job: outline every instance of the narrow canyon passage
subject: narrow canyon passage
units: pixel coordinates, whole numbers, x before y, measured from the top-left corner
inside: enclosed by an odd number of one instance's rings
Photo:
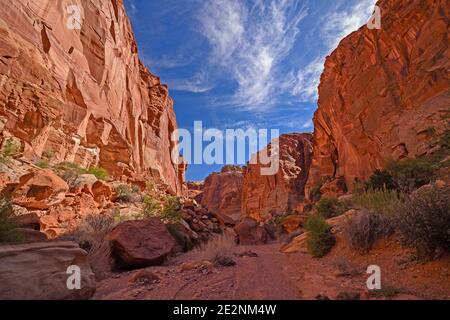
[[[122,274],[115,278],[104,280],[99,286],[94,299],[180,299],[194,299],[207,300],[211,299],[240,300],[282,300],[315,299],[322,296],[328,296],[333,297],[343,291],[359,291],[364,290],[365,280],[362,276],[349,278],[337,277],[333,265],[313,258],[305,253],[284,254],[279,252],[280,244],[274,243],[269,245],[247,246],[239,246],[236,251],[237,255],[245,255],[236,259],[237,265],[233,267],[209,268],[182,271],[179,266],[156,267],[145,269],[159,277],[158,283],[152,284],[130,284],[129,279],[133,276],[129,273]],[[258,257],[250,257],[251,253],[256,253]]]

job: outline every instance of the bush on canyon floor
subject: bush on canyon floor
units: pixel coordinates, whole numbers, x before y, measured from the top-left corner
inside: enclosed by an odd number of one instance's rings
[[[344,233],[349,243],[350,247],[357,250],[365,253],[370,251],[375,243],[380,239],[393,232],[391,225],[391,219],[383,215],[366,211],[348,220],[344,230]]]
[[[381,214],[391,214],[395,211],[396,207],[404,201],[404,195],[394,190],[381,189],[379,190],[369,190],[360,194],[353,195],[352,200],[353,204],[360,208],[366,209],[374,213]]]
[[[308,251],[312,256],[317,258],[325,256],[331,249],[335,243],[335,239],[331,232],[331,226],[327,224],[326,220],[322,216],[318,215],[311,215],[307,220],[305,224],[305,229],[309,232],[307,238],[307,247]]]
[[[62,236],[60,239],[63,240],[65,239],[77,242],[81,248],[85,249],[86,251],[90,251],[97,243],[101,242],[104,238],[117,224],[113,216],[105,214],[93,214],[86,217],[79,225],[76,230]]]
[[[228,234],[222,234],[224,235],[219,235],[213,238],[198,248],[194,249],[191,254],[192,258],[198,261],[209,261],[217,265],[229,266],[233,265],[232,261],[233,261],[234,252],[236,249],[236,243],[235,239],[232,235]]]
[[[430,257],[435,254],[444,251],[450,251],[450,188],[448,187],[441,189],[434,187],[425,188],[424,190],[420,189],[409,197],[398,209],[396,216],[396,227],[400,234],[404,243],[415,248],[420,257]]]
[[[0,244],[9,243],[19,243],[23,241],[22,235],[14,230],[19,226],[13,221],[14,215],[14,211],[12,206],[10,202],[6,199],[0,199]]]
[[[324,217],[326,219],[332,218],[342,214],[348,209],[347,205],[345,203],[341,203],[335,198],[322,197],[315,205],[315,210],[316,208],[317,213]]]

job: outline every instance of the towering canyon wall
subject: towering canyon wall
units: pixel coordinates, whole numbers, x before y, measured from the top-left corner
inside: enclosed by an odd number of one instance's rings
[[[87,167],[97,165],[104,167],[113,175],[152,177],[168,185],[173,192],[180,192],[184,166],[173,166],[170,155],[172,144],[169,138],[177,126],[172,101],[169,95],[167,86],[161,84],[159,78],[149,72],[139,59],[135,40],[122,0],[42,0],[12,1],[0,0],[1,9],[0,16],[0,143],[10,136],[20,139],[24,146],[24,157],[30,160],[39,158],[44,154],[51,154],[52,162],[71,161]],[[71,28],[78,23],[72,19],[74,13],[72,4],[80,8],[80,28]]]
[[[314,136],[314,151],[307,189],[307,193],[325,177],[344,178],[348,188],[351,188],[355,178],[366,178],[377,168],[383,167],[387,161],[423,155],[433,148],[432,137],[428,134],[431,128],[439,133],[449,127],[450,103],[450,51],[449,47],[450,7],[447,0],[413,0],[409,1],[382,0],[377,3],[381,9],[382,25],[380,30],[370,30],[365,26],[342,40],[337,49],[327,58],[319,89],[319,106],[314,118],[315,129]]]
[[[279,137],[279,171],[274,175],[261,176],[261,164],[248,164],[244,169],[244,177],[242,189],[242,198],[241,215],[253,218],[258,221],[263,221],[270,218],[274,215],[287,213],[296,210],[298,205],[302,203],[304,199],[304,188],[307,181],[310,166],[312,149],[312,138],[311,134],[292,133],[283,135]],[[260,152],[266,153],[265,149]]]

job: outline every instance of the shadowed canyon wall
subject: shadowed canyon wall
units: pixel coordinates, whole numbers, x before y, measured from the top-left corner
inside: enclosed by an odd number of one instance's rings
[[[169,95],[167,86],[161,84],[159,78],[149,72],[139,59],[135,40],[122,0],[93,0],[89,1],[49,0],[14,1],[0,0],[2,9],[0,16],[0,142],[11,136],[18,138],[24,145],[24,157],[29,160],[39,159],[43,154],[52,154],[51,162],[72,161],[86,167],[97,165],[106,168],[111,175],[147,178],[151,177],[168,185],[172,192],[180,192],[184,173],[184,166],[173,166],[170,155],[171,143],[170,136],[177,127],[172,100]],[[77,5],[81,12],[79,28],[68,28],[73,13],[68,9],[70,5]]]
[[[438,134],[449,127],[450,103],[450,52],[449,48],[450,8],[447,0],[417,0],[407,1],[385,0],[377,2],[381,9],[382,23],[381,29],[370,30],[364,26],[341,41],[337,49],[327,58],[319,87],[319,106],[314,118],[315,129],[314,136],[314,150],[309,180],[307,184],[307,193],[325,178],[343,178],[350,190],[355,178],[367,178],[375,169],[383,167],[387,161],[427,154],[433,147],[432,138],[429,134],[430,129],[436,130]]]

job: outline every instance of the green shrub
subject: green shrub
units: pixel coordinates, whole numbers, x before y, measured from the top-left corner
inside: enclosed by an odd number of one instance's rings
[[[81,168],[77,165],[74,163],[65,161],[56,165],[54,168],[54,170],[58,176],[59,176],[65,181],[69,184],[68,185],[72,187],[81,174]]]
[[[0,163],[6,164],[11,160],[9,159],[15,156],[21,152],[22,148],[21,144],[12,138],[8,138],[3,145],[1,150],[0,153]]]
[[[391,220],[387,217],[379,214],[368,212],[361,212],[359,215],[348,220],[344,230],[344,233],[351,247],[362,252],[366,252],[370,251],[376,242],[383,237],[393,232],[391,225]]]
[[[414,247],[420,257],[429,257],[440,251],[450,251],[450,187],[440,189],[434,187],[423,190],[419,190],[413,194],[399,207],[396,216],[396,226],[401,235],[403,242],[407,245]]]
[[[60,240],[69,240],[77,242],[81,248],[89,252],[93,248],[97,245],[100,244],[107,234],[118,224],[114,216],[110,215],[102,214],[92,214],[83,219],[77,228],[77,229],[71,232],[60,237]]]
[[[335,243],[335,239],[331,232],[331,226],[328,225],[323,217],[319,215],[311,215],[307,220],[305,224],[305,229],[309,232],[307,236],[307,244],[308,252],[314,257],[322,257],[326,255],[331,249]]]
[[[115,189],[115,191],[117,195],[116,201],[122,203],[133,203],[137,202],[142,201],[142,197],[138,190],[133,188],[126,184],[119,184]]]
[[[323,184],[322,183],[318,183],[311,189],[310,193],[310,197],[311,201],[315,202],[316,201],[320,200],[321,196],[322,196],[321,189]]]
[[[36,166],[43,169],[46,169],[50,167],[49,161],[46,159],[42,159],[36,162]]]
[[[385,190],[369,190],[361,194],[353,195],[352,200],[353,204],[360,208],[367,209],[375,213],[382,214],[392,214],[396,207],[403,201],[404,197],[402,194],[394,190]]]
[[[161,205],[158,204],[153,197],[147,195],[144,197],[143,204],[143,218],[153,217],[157,217],[160,215],[161,211],[162,210]]]
[[[396,188],[393,177],[388,171],[378,169],[374,171],[374,172],[365,183],[365,190],[386,190],[384,189],[391,190],[396,189]]]
[[[391,162],[387,164],[386,169],[392,176],[393,181],[396,189],[405,193],[409,193],[418,188],[424,185],[429,184],[433,180],[436,167],[432,162],[428,160],[423,158],[417,159],[404,159],[397,162]]]
[[[15,230],[19,225],[14,221],[14,213],[13,208],[11,204],[8,200],[4,199],[0,199],[0,244],[9,243],[19,243],[23,241],[23,236]]]
[[[450,130],[446,130],[442,136],[440,138],[438,144],[442,149],[446,150],[450,150]]]
[[[109,176],[107,170],[101,167],[92,167],[88,169],[80,169],[80,172],[83,174],[90,174],[94,175],[97,179],[102,180],[106,180],[108,177]]]
[[[346,205],[342,203],[341,203],[335,198],[331,198],[323,197],[315,204],[315,208],[317,212],[317,213],[324,217],[326,219],[327,219],[343,214],[347,209]]]
[[[161,213],[161,218],[172,222],[176,222],[180,220],[182,217],[181,210],[181,206],[180,202],[178,198],[174,196],[170,197],[168,197],[165,202],[164,205],[163,209]]]

